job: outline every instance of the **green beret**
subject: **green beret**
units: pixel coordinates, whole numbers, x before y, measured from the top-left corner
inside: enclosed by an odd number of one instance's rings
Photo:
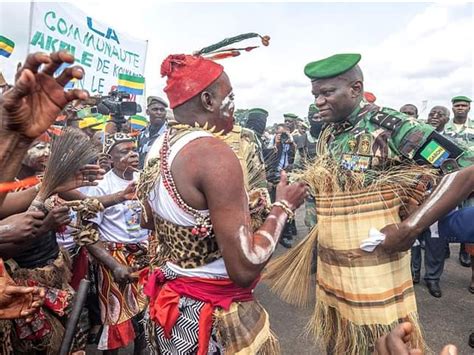
[[[294,120],[298,118],[299,117],[295,114],[291,113],[286,113],[283,115],[285,119],[292,120]]]
[[[358,64],[361,58],[361,54],[337,54],[327,58],[317,61],[309,63],[305,66],[304,71],[305,75],[312,80],[330,78],[335,77],[346,72],[351,69]]]
[[[451,100],[452,103],[458,102],[460,101],[469,102],[469,103],[473,101],[468,97],[466,96],[455,96],[457,97],[453,97]]]
[[[252,108],[247,111],[247,115],[248,117],[253,116],[264,116],[265,118],[268,117],[269,113],[269,112],[264,109],[260,108]]]
[[[316,113],[320,112],[319,111],[319,110],[316,106],[315,104],[310,104],[308,111],[309,116],[310,115]]]

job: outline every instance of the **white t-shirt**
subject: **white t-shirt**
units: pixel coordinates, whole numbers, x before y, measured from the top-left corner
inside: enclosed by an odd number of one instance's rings
[[[120,203],[107,208],[102,212],[97,214],[97,217],[91,221],[98,225],[101,239],[105,241],[121,243],[138,243],[148,240],[148,230],[140,227],[141,208],[138,201],[133,200]],[[132,181],[123,179],[110,170],[99,183],[97,186],[89,190],[89,196],[100,196],[112,194],[124,190]],[[134,174],[134,181],[139,175]]]

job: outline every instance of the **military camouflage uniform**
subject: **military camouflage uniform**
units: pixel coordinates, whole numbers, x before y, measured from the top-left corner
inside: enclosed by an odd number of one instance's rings
[[[453,122],[449,122],[444,129],[443,135],[454,141],[457,145],[463,146],[471,150],[474,150],[474,122],[467,118],[466,122],[459,131],[456,126]]]
[[[326,145],[321,145],[323,149],[327,149],[330,155],[339,160],[344,167],[353,171],[364,172],[372,170],[382,170],[392,165],[406,161],[414,160],[421,163],[430,164],[437,168],[441,168],[445,160],[450,157],[450,151],[433,142],[433,138],[436,134],[433,127],[418,121],[392,109],[379,107],[363,100],[347,119],[340,123],[329,125],[323,132],[321,138],[327,141]],[[451,148],[460,152],[459,157],[454,159],[460,167],[470,166],[474,161],[474,152],[464,151],[455,146]]]

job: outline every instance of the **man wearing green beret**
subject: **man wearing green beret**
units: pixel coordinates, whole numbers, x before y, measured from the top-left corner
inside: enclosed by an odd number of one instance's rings
[[[286,126],[287,126],[292,135],[295,131],[297,127],[297,121],[298,117],[296,114],[290,113],[286,113],[282,116],[284,116],[284,122]]]
[[[452,98],[452,109],[454,116],[453,121],[448,123],[445,128],[444,134],[454,141],[459,145],[467,146],[470,149],[474,149],[474,125],[471,121],[468,116],[470,109],[470,104],[472,100],[465,96],[457,96]]]
[[[444,135],[446,136],[457,144],[471,150],[474,150],[474,125],[468,116],[470,109],[471,99],[466,96],[456,96],[451,99],[452,105],[452,110],[454,115],[453,120],[445,126]],[[472,267],[473,263],[464,243],[462,243],[460,248],[459,257],[460,264],[465,267]],[[471,199],[464,202],[461,207],[467,207],[474,204],[474,199]],[[471,286],[474,288],[474,281]]]
[[[399,221],[408,201],[399,196],[389,201],[377,180],[390,175],[395,167],[405,179],[409,171],[415,184],[418,175],[413,173],[414,169],[429,173],[409,163],[415,163],[436,169],[441,173],[448,173],[472,164],[474,160],[474,154],[460,147],[437,132],[433,127],[392,109],[378,106],[364,99],[363,73],[358,64],[361,59],[361,54],[339,54],[307,64],[303,72],[311,80],[313,93],[320,117],[326,125],[320,137],[318,155],[327,155],[337,162],[339,175],[331,177],[332,183],[337,184],[342,191],[348,191],[346,182],[355,176],[360,177],[362,182],[360,190],[336,194],[324,186],[310,183],[310,189],[316,191],[316,211],[318,218],[318,271],[316,285],[316,310],[311,324],[316,336],[326,346],[328,353],[365,354],[371,353],[376,338],[390,331],[402,319],[409,319],[418,331],[419,325],[410,268],[410,254],[384,241],[372,251],[362,248],[362,243],[382,226],[385,218]],[[420,196],[410,184],[401,190],[410,195],[410,203]],[[421,331],[412,336],[412,345],[418,347],[424,345]],[[385,182],[385,188],[398,189],[400,181]],[[364,208],[365,204],[370,207],[370,215]],[[397,200],[398,207],[389,204]],[[329,195],[331,203],[324,204]],[[379,191],[379,195],[374,195],[373,190]]]

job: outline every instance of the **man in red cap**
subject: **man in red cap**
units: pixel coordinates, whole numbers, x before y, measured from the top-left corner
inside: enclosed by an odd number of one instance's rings
[[[277,353],[277,342],[271,335],[267,313],[252,295],[262,270],[272,255],[286,221],[294,216],[294,210],[300,206],[306,194],[306,187],[300,183],[288,185],[286,175],[282,172],[281,181],[277,188],[276,198],[269,215],[260,228],[252,230],[248,199],[244,186],[243,172],[236,155],[229,146],[218,137],[233,130],[234,95],[229,79],[221,65],[200,56],[172,55],[165,59],[161,67],[161,73],[168,78],[165,90],[177,122],[171,122],[169,130],[155,142],[149,153],[138,189],[140,198],[144,204],[146,213],[142,219],[142,224],[155,231],[158,247],[152,255],[151,272],[144,276],[145,282],[144,292],[150,298],[149,307],[149,340],[163,354],[201,354],[244,351],[248,353],[268,352]]]

